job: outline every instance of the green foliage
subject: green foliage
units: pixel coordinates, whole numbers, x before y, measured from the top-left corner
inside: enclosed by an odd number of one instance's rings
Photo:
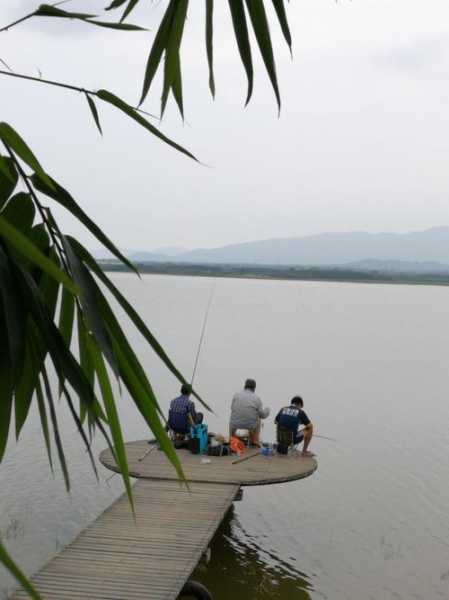
[[[95,430],[99,430],[109,445],[119,467],[132,506],[132,492],[126,454],[117,405],[120,400],[111,383],[111,375],[123,386],[182,480],[184,475],[174,449],[165,432],[163,415],[149,379],[132,348],[104,292],[109,291],[156,354],[179,381],[187,382],[142,319],[79,241],[63,233],[43,200],[53,202],[69,211],[106,248],[125,266],[137,272],[135,268],[57,180],[51,177],[21,135],[8,123],[0,122],[0,337],[0,462],[3,457],[14,417],[16,438],[20,437],[34,401],[37,407],[49,462],[53,469],[52,437],[67,489],[71,484],[49,372],[58,381],[60,399],[68,408],[96,472],[89,441]],[[181,63],[183,35],[188,16],[189,0],[167,0],[165,11],[153,39],[145,69],[140,104],[146,99],[159,68],[163,68],[161,109],[163,115],[171,93],[184,118],[183,82]],[[246,104],[250,101],[255,81],[248,21],[251,25],[279,106],[280,96],[268,19],[265,9],[268,0],[228,0],[236,42],[248,82]],[[56,86],[84,94],[95,125],[103,135],[98,107],[105,103],[113,107],[175,150],[196,161],[194,154],[169,138],[143,116],[143,111],[106,90],[89,90],[70,84],[0,70],[0,76],[21,78],[35,84]],[[98,20],[96,15],[67,11],[55,5],[43,4],[30,14],[0,29],[0,33],[33,17],[72,20],[116,30],[140,31],[145,28],[124,22],[140,0],[113,0],[104,10],[124,9],[119,22]],[[210,93],[215,96],[214,57],[214,1],[205,0],[205,45]],[[35,600],[40,598],[0,543],[0,560]],[[272,6],[290,50],[291,38],[283,0],[272,0]],[[76,329],[78,343],[75,349],[72,339]],[[197,398],[208,408],[199,395],[194,391]]]
[[[60,9],[53,5],[49,5],[43,4],[35,11],[34,16],[62,18],[80,20],[84,22],[102,27],[128,31],[143,31],[144,28],[134,25],[119,23],[113,23],[94,20],[95,16],[90,14],[70,12]],[[129,14],[129,10],[127,14]]]
[[[85,415],[89,415],[89,422],[106,433],[101,417],[110,431],[115,453],[123,472],[126,486],[130,491],[123,440],[111,397],[112,389],[108,382],[103,356],[117,378],[126,377],[125,384],[131,391],[136,388],[135,379],[141,383],[135,402],[149,425],[159,435],[161,445],[167,446],[166,436],[158,416],[159,407],[143,370],[115,318],[112,310],[89,269],[94,269],[110,289],[115,288],[91,256],[73,239],[61,233],[49,209],[43,209],[38,195],[43,192],[67,208],[104,241],[104,236],[85,215],[71,196],[53,179],[40,171],[24,178],[29,193],[19,192],[9,197],[0,214],[0,268],[2,300],[2,327],[8,350],[2,365],[7,365],[8,374],[3,377],[9,384],[2,387],[3,391],[0,441],[3,452],[9,428],[12,402],[15,397],[16,433],[18,437],[28,414],[33,394],[42,397],[43,382],[59,457],[69,487],[69,478],[47,374],[46,360],[50,360],[57,376],[61,392],[72,410],[70,392],[78,395],[81,411],[73,416],[82,436],[87,440],[82,428]],[[84,364],[72,354],[71,343],[75,314],[83,339]],[[23,170],[19,161],[33,155],[29,149],[19,157],[11,150],[9,169],[19,177]],[[100,383],[105,411],[97,400],[93,384],[96,378]],[[43,431],[49,428],[41,401],[40,410]],[[176,455],[171,448],[169,455],[176,469],[181,473]],[[34,226],[36,208],[43,217],[43,223]],[[145,327],[147,335],[158,351],[157,342]],[[6,189],[8,179],[1,173],[2,189]],[[122,256],[107,239],[107,245],[118,256]],[[128,304],[128,309],[137,324],[141,324]],[[53,322],[58,311],[59,327]],[[152,404],[153,410],[147,409],[147,404]],[[41,167],[35,159],[32,164]],[[120,362],[116,359],[119,348]],[[15,190],[9,185],[12,195]],[[90,268],[84,263],[87,258]]]

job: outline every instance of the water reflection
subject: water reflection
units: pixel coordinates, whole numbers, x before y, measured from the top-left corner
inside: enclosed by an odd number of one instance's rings
[[[207,586],[213,595],[215,600],[227,600],[233,597],[248,600],[279,600],[284,599],[310,600],[310,592],[313,588],[307,575],[274,554],[263,549],[258,543],[256,538],[248,534],[242,526],[232,505],[211,543],[211,558],[207,565],[202,564],[197,568],[192,577]]]

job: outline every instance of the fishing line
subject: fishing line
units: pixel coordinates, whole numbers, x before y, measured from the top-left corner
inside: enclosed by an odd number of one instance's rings
[[[212,302],[215,290],[216,284],[215,280],[212,285],[208,302],[204,318],[200,337],[196,356],[192,376],[191,381],[191,385],[193,388],[193,384],[198,364],[200,354],[205,333],[210,309]]]
[[[317,434],[314,434],[313,437],[315,437],[323,439],[334,442],[336,442],[338,441],[334,438],[321,435]]]

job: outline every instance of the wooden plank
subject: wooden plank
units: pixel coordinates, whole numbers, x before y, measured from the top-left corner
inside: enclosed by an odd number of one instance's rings
[[[58,555],[31,579],[45,600],[175,600],[197,564],[238,491],[238,485],[207,483],[191,483],[189,491],[177,481],[147,481],[141,480],[134,487],[136,518],[134,522],[126,495],[120,498]],[[17,591],[10,600],[24,600],[29,597],[22,591]]]

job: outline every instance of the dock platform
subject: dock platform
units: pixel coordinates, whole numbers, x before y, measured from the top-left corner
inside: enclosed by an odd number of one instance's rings
[[[312,457],[303,457],[298,453],[285,456],[276,454],[272,456],[264,456],[254,449],[248,449],[245,457],[254,453],[256,456],[235,464],[236,456],[226,456],[220,457],[195,455],[185,449],[177,450],[187,481],[229,484],[241,486],[268,485],[300,479],[310,475],[317,469],[317,461]],[[176,480],[177,476],[173,467],[166,457],[164,453],[156,449],[152,450],[147,441],[135,441],[126,444],[129,470],[132,477],[156,480]],[[100,453],[100,462],[107,468],[118,472],[119,470],[109,449]]]
[[[278,483],[306,477],[317,469],[316,459],[297,456],[254,456],[247,460],[234,464],[235,457],[205,457],[191,454],[186,450],[177,450],[189,484],[189,490],[180,483],[172,466],[161,451],[143,441],[126,444],[131,477],[140,478],[133,488],[136,516],[134,521],[126,495],[122,496],[30,580],[44,600],[176,600],[208,546],[221,521],[232,503],[241,486]],[[107,468],[118,471],[109,449],[100,454],[100,460]],[[22,589],[12,595],[11,600],[24,600],[30,597]]]

